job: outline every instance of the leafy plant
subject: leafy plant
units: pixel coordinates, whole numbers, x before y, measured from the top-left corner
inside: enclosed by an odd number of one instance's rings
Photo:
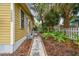
[[[42,36],[46,39],[49,37],[53,37],[55,35],[53,33],[49,32],[45,33],[43,33]]]
[[[79,45],[79,36],[76,34],[74,34],[74,39],[75,43]]]
[[[43,33],[43,37],[46,39],[49,37],[54,37],[54,40],[57,40],[59,42],[65,42],[67,38],[67,36],[62,32],[55,31],[51,32]]]
[[[57,32],[56,39],[58,42],[65,42],[67,38],[67,36],[62,32]]]

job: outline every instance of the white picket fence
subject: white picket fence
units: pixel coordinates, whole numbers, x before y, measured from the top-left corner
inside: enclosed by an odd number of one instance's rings
[[[61,29],[60,27],[56,27],[55,29],[56,31],[60,31],[64,32],[67,36],[67,37],[71,39],[75,39],[74,35],[78,35],[79,37],[79,28],[72,28],[74,27],[67,28],[63,28]],[[76,36],[76,38],[77,38],[77,37]]]
[[[70,27],[72,28],[69,28],[65,29],[67,28],[64,29],[65,33],[69,38],[74,39],[75,39],[74,35],[78,35],[79,37],[79,28],[74,28]],[[76,36],[76,38],[77,38],[77,37]]]

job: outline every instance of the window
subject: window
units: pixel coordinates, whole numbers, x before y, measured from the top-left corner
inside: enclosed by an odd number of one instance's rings
[[[25,28],[24,27],[24,13],[21,9],[21,29]]]

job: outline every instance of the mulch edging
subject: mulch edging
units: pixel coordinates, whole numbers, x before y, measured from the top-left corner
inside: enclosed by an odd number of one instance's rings
[[[0,54],[0,56],[28,56],[29,54],[32,43],[32,42],[31,38],[30,40],[25,40],[17,50],[11,54]]]
[[[33,41],[32,39],[31,45],[28,52],[27,56],[30,56],[31,49],[32,47]]]
[[[58,42],[54,40],[53,41],[54,37],[53,39],[49,39],[45,40],[43,37],[43,42],[48,56],[79,56],[79,47],[72,42],[71,40],[64,43],[62,42]]]

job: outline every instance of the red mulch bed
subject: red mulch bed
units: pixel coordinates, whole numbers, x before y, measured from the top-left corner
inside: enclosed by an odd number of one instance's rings
[[[44,44],[46,49],[46,51],[49,57],[50,56],[78,56],[79,54],[79,47],[75,44],[74,44],[72,40],[71,40],[64,42],[58,42],[53,39],[55,38],[48,38],[47,40],[43,39]]]
[[[1,54],[1,56],[25,56],[29,55],[30,48],[32,44],[32,40],[25,40],[21,45],[14,53],[10,54]]]

